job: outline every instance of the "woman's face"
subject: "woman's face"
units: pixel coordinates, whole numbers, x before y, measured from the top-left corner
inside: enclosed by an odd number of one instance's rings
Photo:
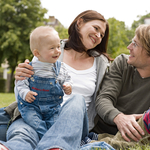
[[[84,23],[82,19],[80,19],[80,21],[79,19],[77,23],[78,25],[80,34],[82,35],[82,39],[81,40],[86,49],[86,50],[91,49],[97,46],[101,42],[103,37],[104,37],[106,28],[106,22],[101,21],[99,20],[95,20]]]

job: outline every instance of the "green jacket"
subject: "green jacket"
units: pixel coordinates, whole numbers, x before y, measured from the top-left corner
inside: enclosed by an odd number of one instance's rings
[[[102,86],[99,90],[99,93],[96,100],[96,109],[98,113],[98,114],[105,122],[109,124],[114,125],[113,119],[116,116],[120,113],[129,114],[140,114],[149,109],[150,105],[150,77],[144,78],[142,78],[137,70],[134,66],[128,64],[127,61],[129,56],[124,54],[123,54],[119,56],[114,60],[104,78]]]
[[[17,102],[13,102],[13,103],[6,107],[4,110],[10,115],[11,119],[12,122],[18,118],[19,116],[20,118],[20,113],[17,106],[18,105]]]

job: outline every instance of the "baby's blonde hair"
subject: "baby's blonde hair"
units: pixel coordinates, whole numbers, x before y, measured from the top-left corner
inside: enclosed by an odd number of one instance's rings
[[[57,32],[53,27],[47,26],[40,26],[36,28],[31,32],[30,37],[30,48],[32,52],[36,49],[40,49],[41,43],[41,39],[45,38],[47,36],[48,32],[49,31],[53,31],[53,30]]]

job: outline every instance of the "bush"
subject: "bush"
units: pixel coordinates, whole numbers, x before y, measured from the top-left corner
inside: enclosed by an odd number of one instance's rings
[[[6,87],[6,79],[0,79],[0,91],[1,93],[5,93]]]

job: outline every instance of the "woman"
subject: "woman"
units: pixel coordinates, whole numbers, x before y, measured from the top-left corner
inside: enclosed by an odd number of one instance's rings
[[[40,150],[47,149],[51,149],[51,150],[55,148],[69,150],[76,150],[80,148],[80,142],[88,133],[88,121],[86,112],[86,108],[88,110],[89,126],[89,130],[92,129],[95,115],[96,115],[94,101],[99,87],[102,81],[104,75],[107,68],[109,59],[106,54],[109,32],[109,28],[107,22],[102,15],[95,11],[91,10],[87,10],[78,15],[74,20],[70,26],[68,30],[69,36],[68,40],[61,42],[61,55],[59,59],[64,62],[67,69],[72,78],[73,82],[73,93],[71,97],[64,96],[64,104],[58,120],[48,131],[39,142],[39,140],[34,130],[22,121],[22,118],[18,119],[12,123],[7,132],[7,142],[0,142],[7,147],[13,150],[18,149],[15,145],[19,146],[19,150],[24,149],[36,149]],[[26,63],[22,63],[17,66],[15,79],[20,80],[25,79],[21,76],[29,77],[33,74],[31,66]],[[35,57],[32,61],[36,61]],[[18,91],[15,91],[16,96]]]

